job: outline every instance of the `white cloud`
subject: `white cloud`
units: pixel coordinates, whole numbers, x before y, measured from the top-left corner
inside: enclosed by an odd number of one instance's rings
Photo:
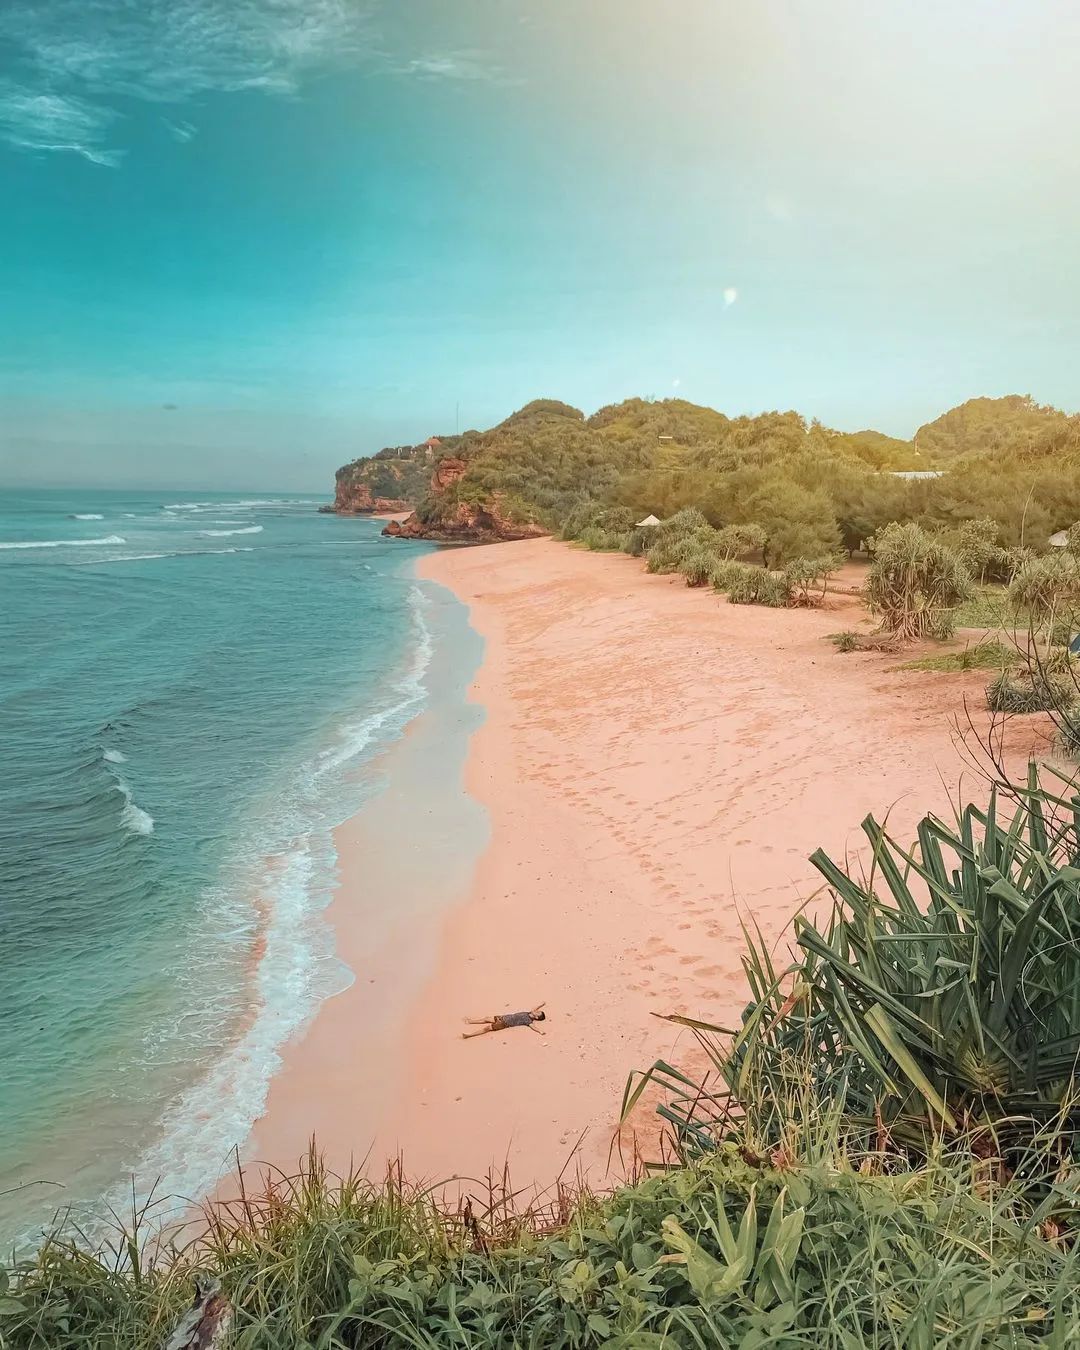
[[[103,143],[106,133],[116,116],[112,110],[67,94],[53,93],[6,80],[0,82],[0,136],[17,148],[24,150],[75,153],[97,164],[116,167],[123,152],[107,149]]]
[[[268,95],[292,96],[311,70],[348,59],[360,52],[366,26],[366,0],[5,0],[0,7],[0,42],[12,50],[21,81],[0,95],[0,135],[19,149],[72,150],[97,163],[116,163],[118,152],[105,146],[105,133],[116,116],[105,100],[116,94],[161,103],[182,104],[205,93],[256,90]],[[189,122],[169,123],[178,139],[189,139],[194,130]],[[48,132],[50,123],[70,126],[71,134]]]
[[[192,123],[185,121],[174,122],[164,117],[163,122],[176,140],[185,143],[189,141],[197,134],[198,128]]]
[[[722,293],[724,308],[727,309],[734,305],[738,298],[738,292],[735,287],[729,286],[724,289]]]
[[[474,51],[437,52],[414,58],[403,64],[391,67],[392,73],[432,80],[467,81],[484,81],[498,83],[508,83],[505,72],[481,53]]]
[[[675,377],[672,382],[672,388],[677,389],[681,386],[681,377]]]

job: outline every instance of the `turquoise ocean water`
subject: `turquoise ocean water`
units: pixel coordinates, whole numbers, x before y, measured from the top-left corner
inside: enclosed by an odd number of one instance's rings
[[[0,1069],[4,1086],[0,1167],[0,1239],[31,1232],[61,1206],[90,1222],[103,1201],[130,1203],[131,1173],[165,1193],[193,1196],[212,1179],[261,1109],[280,1045],[304,1023],[318,999],[350,981],[319,913],[330,899],[335,861],[330,831],[379,788],[367,767],[424,705],[432,652],[465,629],[463,610],[412,577],[412,564],[426,546],[381,539],[377,522],[316,514],[317,499],[236,494],[73,492],[7,492],[0,500]]]

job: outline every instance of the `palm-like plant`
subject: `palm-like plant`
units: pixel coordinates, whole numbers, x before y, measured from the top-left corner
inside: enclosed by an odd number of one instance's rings
[[[857,877],[820,851],[811,858],[831,889],[835,904],[826,924],[796,919],[797,961],[778,971],[761,941],[752,942],[744,962],[753,995],[736,1032],[683,1018],[707,1047],[724,1081],[724,1091],[704,1093],[671,1064],[659,1063],[627,1094],[627,1109],[651,1080],[670,1090],[662,1109],[689,1151],[710,1148],[731,1110],[757,1112],[765,1143],[776,1143],[795,1096],[819,1118],[841,1116],[853,1130],[921,1149],[937,1133],[992,1130],[1006,1149],[1010,1137],[1052,1134],[1060,1152],[1080,1149],[1077,1060],[1080,1048],[1080,796],[1071,782],[1053,774],[1055,790],[1032,767],[1025,786],[992,790],[987,808],[964,807],[952,829],[931,815],[922,820],[911,848],[901,848],[871,816],[862,825],[872,851],[868,873]]]

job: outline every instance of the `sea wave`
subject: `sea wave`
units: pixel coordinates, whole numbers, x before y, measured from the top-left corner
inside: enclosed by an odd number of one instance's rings
[[[127,542],[123,537],[116,535],[111,535],[103,538],[68,540],[16,541],[0,541],[0,549],[29,549],[67,547],[104,546],[120,545]]]
[[[263,525],[253,525],[235,529],[210,529],[199,531],[200,535],[204,537],[223,537],[235,535],[243,535],[263,532]]]
[[[103,759],[109,763],[117,764],[126,762],[126,756],[118,750],[112,749],[106,749],[103,753]]]
[[[158,1139],[139,1159],[134,1173],[142,1179],[158,1178],[157,1193],[197,1199],[211,1189],[232,1165],[235,1148],[246,1140],[265,1107],[272,1078],[281,1065],[281,1047],[306,1023],[320,1000],[348,986],[355,978],[333,953],[333,934],[319,916],[331,897],[336,860],[326,802],[377,738],[401,733],[426,699],[425,677],[433,655],[433,637],[425,616],[430,603],[419,587],[411,587],[407,598],[415,640],[409,665],[391,687],[386,706],[342,727],[337,744],[320,752],[302,768],[294,788],[312,827],[266,858],[249,891],[233,886],[212,889],[205,898],[205,932],[221,933],[224,945],[244,937],[253,942],[251,893],[260,896],[262,921],[257,930],[259,958],[253,976],[255,1012],[231,1047],[166,1111]]]
[[[103,514],[91,513],[73,513],[67,518],[79,520],[100,520],[104,519]]]
[[[115,555],[96,559],[84,560],[70,564],[72,566],[94,566],[127,562],[180,557],[212,556],[245,553],[256,551],[253,546],[234,546],[222,548],[186,549],[165,552],[122,555]]]
[[[120,815],[120,822],[123,827],[132,833],[145,836],[153,833],[155,825],[154,817],[135,803],[131,788],[120,774],[116,772],[114,788],[125,800]],[[118,762],[109,758],[110,763]],[[109,759],[107,752],[105,758]]]

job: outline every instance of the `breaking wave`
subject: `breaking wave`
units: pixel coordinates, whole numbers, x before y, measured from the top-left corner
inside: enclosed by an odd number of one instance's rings
[[[0,542],[0,549],[30,549],[68,547],[105,546],[118,545],[126,543],[125,538],[115,535],[105,537],[89,539],[64,540],[24,541],[6,541]]]

